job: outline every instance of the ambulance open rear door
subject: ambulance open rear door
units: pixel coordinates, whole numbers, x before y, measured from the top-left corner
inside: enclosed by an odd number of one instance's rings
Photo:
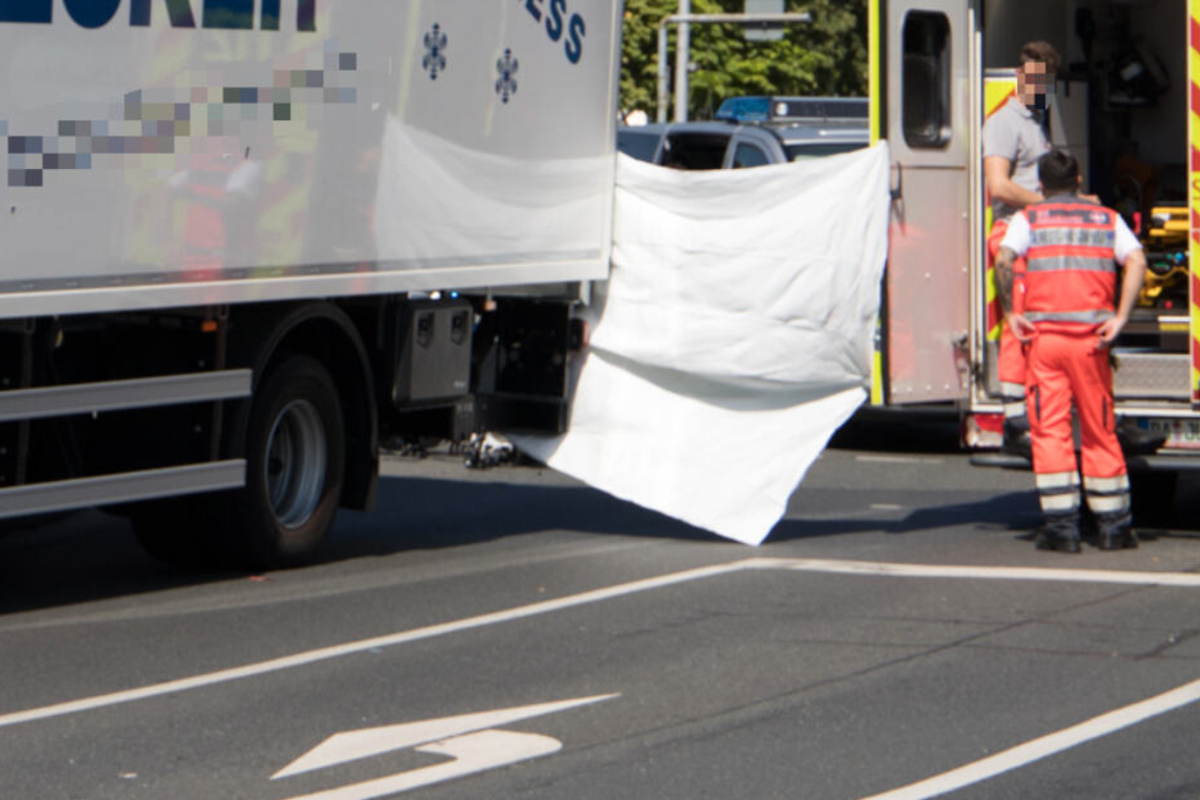
[[[881,0],[871,9],[873,134],[888,139],[892,160],[892,213],[884,311],[874,401],[892,405],[954,401],[967,397],[969,380],[970,268],[973,250],[980,246],[970,223],[976,171],[971,168],[973,149],[969,127],[978,101],[969,79],[975,55],[975,3],[962,0]]]

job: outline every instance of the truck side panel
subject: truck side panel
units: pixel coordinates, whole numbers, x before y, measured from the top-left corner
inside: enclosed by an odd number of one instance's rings
[[[615,85],[619,5],[600,0],[545,4],[466,0],[398,4],[377,0],[337,3],[320,0],[257,4],[256,13],[221,17],[214,9],[228,4],[120,2],[109,19],[72,17],[84,13],[57,0],[33,0],[0,9],[0,143],[9,157],[0,179],[0,317],[583,280],[606,275],[613,172]]]

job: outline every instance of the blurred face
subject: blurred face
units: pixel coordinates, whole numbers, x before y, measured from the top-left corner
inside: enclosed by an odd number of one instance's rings
[[[1017,72],[1017,93],[1021,102],[1029,108],[1041,110],[1046,109],[1048,97],[1053,92],[1054,74],[1048,72],[1045,63],[1030,61],[1022,65]]]

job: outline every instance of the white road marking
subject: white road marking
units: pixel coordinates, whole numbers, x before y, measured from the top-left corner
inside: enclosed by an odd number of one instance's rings
[[[419,746],[566,710],[614,698],[618,694],[608,694],[563,701],[496,710],[339,733],[332,736],[272,776],[275,780],[398,750]]]
[[[922,577],[1089,582],[1200,588],[1200,575],[1163,572],[1121,572],[1106,570],[947,566],[807,559],[752,558],[626,583],[482,615],[323,648],[180,679],[0,715],[0,728],[208,687],[217,684],[254,677],[334,659],[527,618],[648,591],[750,569],[788,570],[869,576]]]
[[[1042,759],[1094,739],[1107,735],[1200,700],[1200,679],[1178,688],[1140,702],[1107,713],[1065,729],[1039,738],[953,770],[913,784],[872,796],[862,800],[925,800],[971,785]]]
[[[1069,582],[1104,583],[1130,585],[1167,586],[1193,588],[1200,587],[1200,574],[1186,573],[1122,571],[1085,569],[953,566],[813,559],[777,559],[768,568],[825,573],[899,577],[912,577]]]
[[[897,511],[903,509],[902,505],[883,503],[873,503],[868,507],[873,510]]]
[[[226,682],[254,677],[351,655],[522,619],[651,590],[739,571],[751,565],[757,559],[747,559],[709,567],[699,568],[617,585],[483,615],[314,650],[171,681],[0,715],[0,728],[198,689]]]
[[[868,463],[893,464],[938,464],[943,463],[943,459],[927,457],[872,455],[859,455],[854,458],[859,462]]]
[[[451,761],[353,785],[290,798],[290,800],[371,800],[554,753],[561,749],[563,743],[545,735],[492,730],[486,730],[420,747],[416,751],[452,757]]]

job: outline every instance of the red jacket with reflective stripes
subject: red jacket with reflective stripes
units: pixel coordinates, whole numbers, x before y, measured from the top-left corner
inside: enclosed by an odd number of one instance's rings
[[[1089,330],[1114,315],[1117,287],[1117,268],[1114,249],[1116,235],[1117,213],[1111,209],[1069,196],[1059,196],[1029,207],[1024,212],[1030,224],[1030,246],[1026,256],[1022,313],[1040,329],[1076,332]]]

